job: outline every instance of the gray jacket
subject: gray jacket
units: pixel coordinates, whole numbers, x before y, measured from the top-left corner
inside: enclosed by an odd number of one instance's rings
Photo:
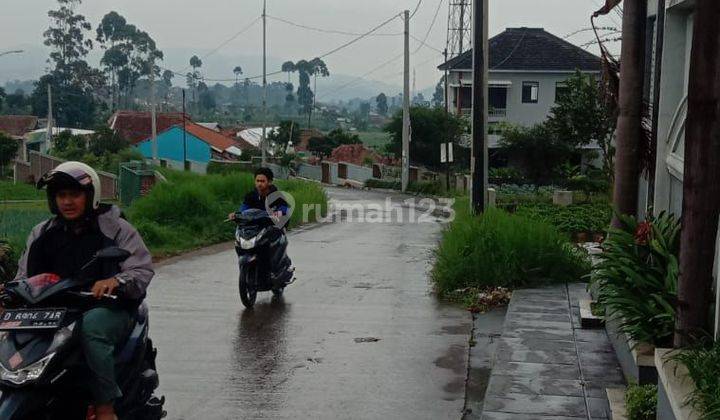
[[[143,297],[154,273],[151,255],[137,230],[128,222],[122,218],[120,209],[116,206],[112,206],[107,212],[101,213],[98,217],[98,224],[103,235],[113,240],[117,246],[130,252],[131,256],[120,264],[120,273],[114,276],[125,283],[125,296],[130,299],[139,299]],[[16,280],[27,277],[27,268],[28,254],[33,243],[39,238],[41,234],[56,223],[56,218],[36,225],[29,235],[26,248],[19,262]]]

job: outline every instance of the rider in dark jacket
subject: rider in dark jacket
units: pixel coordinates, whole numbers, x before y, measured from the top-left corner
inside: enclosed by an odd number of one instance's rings
[[[278,221],[292,210],[286,200],[278,194],[273,194],[279,191],[273,183],[274,175],[271,169],[262,167],[255,171],[255,189],[246,194],[243,202],[238,211],[240,213],[250,209],[256,209],[266,211]],[[281,225],[276,221],[276,229],[270,233],[269,242],[276,245],[269,250],[269,261],[271,269],[271,279],[278,286],[283,285],[291,280],[293,271],[291,267],[291,261],[286,252],[287,246],[287,240],[280,240],[286,224]],[[227,217],[234,219],[236,213],[232,213]],[[268,202],[269,198],[273,202]]]
[[[100,183],[96,172],[87,165],[77,162],[65,162],[46,174],[37,185],[41,188],[46,186],[49,208],[55,216],[35,227],[28,238],[26,250],[20,260],[16,280],[46,273],[54,273],[63,278],[73,278],[82,274],[88,278],[96,280],[91,289],[94,296],[98,299],[97,304],[83,314],[81,325],[81,335],[84,355],[91,374],[88,385],[94,399],[97,420],[107,420],[116,419],[113,404],[122,394],[115,377],[113,353],[132,327],[132,312],[145,297],[146,289],[154,274],[151,256],[137,230],[121,217],[118,207],[100,204]],[[130,252],[131,256],[115,267],[99,264],[83,271],[82,267],[100,250],[110,246],[117,246]],[[103,295],[111,295],[123,291],[118,302],[102,299]]]

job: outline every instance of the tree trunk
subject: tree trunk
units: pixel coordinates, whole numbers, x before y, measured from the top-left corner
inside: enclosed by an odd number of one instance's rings
[[[681,236],[680,277],[678,288],[678,303],[676,323],[675,347],[684,347],[691,344],[692,335],[704,332],[711,332],[709,311],[711,303],[714,262],[718,221],[720,214],[720,159],[720,30],[718,26],[720,19],[720,3],[716,0],[697,0],[690,68],[687,121],[686,126],[683,198],[683,223]]]
[[[641,128],[645,55],[645,33],[647,10],[647,0],[625,0],[624,6],[622,32],[621,65],[619,92],[619,111],[617,129],[615,171],[615,180],[613,198],[615,210],[620,214],[633,216],[637,214],[638,192],[640,173],[639,147],[642,136]],[[620,226],[616,216],[613,221],[614,226]]]

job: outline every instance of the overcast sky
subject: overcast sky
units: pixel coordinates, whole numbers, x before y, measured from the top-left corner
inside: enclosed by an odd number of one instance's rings
[[[104,14],[114,9],[133,24],[149,33],[166,53],[166,65],[180,72],[192,52],[201,57],[230,38],[261,15],[262,0],[86,0],[77,10],[88,18],[94,29]],[[405,9],[414,10],[418,0],[268,0],[268,15],[319,28],[352,32],[364,32]],[[541,27],[561,37],[589,26],[589,16],[604,0],[490,0],[490,35],[497,34],[507,27]],[[0,51],[21,47],[30,49],[42,47],[42,33],[48,25],[47,11],[58,4],[53,0],[6,1],[0,19]],[[274,64],[280,61],[315,57],[331,50],[354,38],[346,35],[320,33],[295,27],[269,18],[268,23],[268,52]],[[365,39],[325,58],[331,72],[360,76],[402,52],[402,36],[380,36]],[[233,78],[232,68],[238,64],[246,68],[246,75],[260,70],[262,27],[258,20],[247,31],[214,54],[216,60],[205,60],[204,74],[208,78]],[[411,33],[418,38],[425,38],[439,4],[439,14],[427,40],[428,45],[441,49],[445,46],[449,0],[422,0],[418,11],[411,23]],[[439,53],[423,47],[411,59],[416,72],[418,90],[435,83],[441,74],[435,68],[441,61]],[[401,81],[402,61],[398,60],[367,77],[398,85]],[[401,33],[403,22],[399,18],[377,32],[386,33]],[[586,32],[568,38],[579,46],[593,39],[592,33]],[[618,26],[620,18],[614,15],[601,21],[601,25]],[[18,60],[17,56],[0,57],[0,75],[10,60]],[[36,60],[30,73],[42,73],[44,65]],[[419,44],[411,40],[412,51]]]

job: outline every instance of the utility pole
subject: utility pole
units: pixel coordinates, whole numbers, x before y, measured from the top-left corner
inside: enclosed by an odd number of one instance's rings
[[[182,127],[183,135],[183,170],[187,170],[187,154],[186,131],[186,122],[185,105],[186,101],[185,88],[182,91],[182,119],[183,123]]]
[[[266,61],[267,49],[266,40],[267,36],[266,11],[266,0],[263,0],[263,11],[262,15],[263,21],[263,114],[262,137],[260,146],[261,152],[261,165],[266,166],[266,137],[267,103],[267,74]]]
[[[472,90],[473,94],[472,109],[472,139],[471,172],[472,185],[471,193],[472,211],[477,214],[484,212],[486,208],[487,182],[487,160],[488,155],[487,146],[487,78],[488,56],[488,0],[475,0],[473,4],[473,83]]]
[[[155,85],[154,81],[155,76],[154,71],[155,67],[154,64],[154,60],[151,63],[149,79],[150,85],[151,126],[152,140],[152,156],[154,165],[159,165],[158,153],[157,132],[156,115],[155,92]]]
[[[449,115],[449,95],[448,88],[449,84],[448,79],[448,69],[446,64],[444,74],[444,91],[445,95],[444,100],[444,104],[446,120],[446,134],[447,150],[446,154],[447,158],[446,175],[446,188],[448,192],[450,191],[451,181],[450,183],[451,169],[450,167],[451,163],[449,158],[450,156],[450,151],[452,147],[452,139],[450,138]],[[444,54],[444,62],[447,63],[448,61],[448,51],[445,47]]]
[[[47,86],[48,106],[47,126],[46,139],[46,145],[48,149],[52,148],[52,129],[53,125],[52,114],[52,90],[49,82]]]
[[[409,40],[410,14],[409,10],[405,10],[404,13],[404,77],[403,100],[403,116],[402,139],[402,168],[401,181],[402,191],[406,192],[409,183],[410,165],[409,143],[410,139],[410,76],[409,72],[410,66]]]

